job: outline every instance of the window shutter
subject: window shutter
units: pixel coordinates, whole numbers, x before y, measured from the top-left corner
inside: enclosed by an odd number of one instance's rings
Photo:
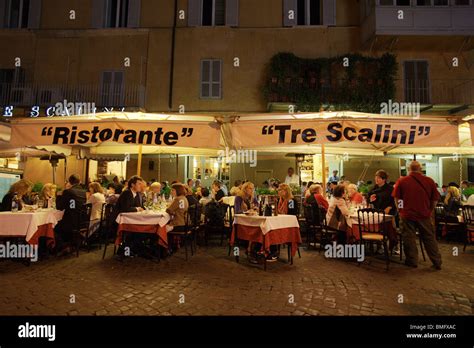
[[[28,21],[28,28],[33,29],[39,29],[40,27],[41,13],[41,9],[42,1],[40,0],[30,0],[29,8]]]
[[[330,26],[335,26],[336,24],[336,0],[323,0],[323,25]]]
[[[129,0],[128,17],[127,27],[136,28],[140,27],[141,7],[141,0]]]
[[[7,24],[6,17],[6,13],[7,0],[0,0],[0,28],[5,28]]]
[[[202,4],[202,0],[188,0],[188,26],[191,27],[201,26],[201,20]]]
[[[283,25],[286,27],[291,27],[296,25],[297,23],[297,0],[284,0],[283,7]]]
[[[222,70],[221,60],[216,60],[212,61],[212,70],[211,74],[212,78],[211,85],[211,97],[214,98],[221,98],[221,85],[222,73],[221,68]]]
[[[228,26],[237,27],[239,24],[239,0],[226,0],[226,25]]]
[[[105,16],[106,0],[91,0],[92,4],[92,18],[91,27],[94,28],[104,28],[105,24]]]

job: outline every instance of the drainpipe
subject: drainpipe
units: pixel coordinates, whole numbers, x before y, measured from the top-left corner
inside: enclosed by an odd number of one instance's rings
[[[170,67],[169,88],[169,95],[168,106],[170,111],[172,110],[173,106],[173,88],[174,70],[175,48],[176,27],[177,21],[177,14],[178,0],[174,0],[174,16],[172,32],[171,47]]]

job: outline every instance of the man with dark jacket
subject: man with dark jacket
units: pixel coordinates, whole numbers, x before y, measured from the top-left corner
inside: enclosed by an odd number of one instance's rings
[[[144,206],[145,200],[142,194],[144,189],[144,181],[141,177],[137,176],[132,176],[128,181],[128,185],[127,189],[123,190],[118,199],[115,205],[114,212],[114,220],[120,213],[129,212],[138,212],[143,210]]]
[[[72,234],[74,226],[79,222],[78,218],[83,210],[86,202],[86,191],[80,187],[80,176],[74,174],[69,177],[64,190],[58,193],[56,201],[56,209],[65,211],[63,217],[55,227],[55,236],[57,244],[59,250],[63,249],[66,243],[72,242]]]
[[[123,190],[118,199],[115,205],[113,214],[113,220],[115,228],[117,228],[116,219],[120,213],[133,212],[139,212],[144,210],[144,206],[145,200],[143,194],[145,183],[141,177],[135,175],[128,180],[127,189]],[[125,255],[125,247],[129,246],[134,255],[143,253],[143,242],[147,235],[143,234],[133,233],[126,236],[122,242],[117,252],[118,257],[121,258]]]
[[[376,209],[380,210],[384,210],[386,214],[395,215],[396,211],[394,200],[392,196],[393,188],[390,184],[387,183],[388,178],[388,174],[383,170],[378,170],[375,175],[375,185],[373,189],[368,193],[369,201],[374,207]]]

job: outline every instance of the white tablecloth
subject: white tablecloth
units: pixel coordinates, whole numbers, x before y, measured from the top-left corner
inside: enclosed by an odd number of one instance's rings
[[[265,216],[248,216],[244,214],[235,214],[234,224],[236,224],[257,227],[261,228],[263,234],[266,234],[272,230],[280,229],[285,228],[291,228],[295,227],[299,228],[299,224],[296,216],[292,215]]]
[[[0,236],[25,236],[26,241],[29,241],[37,231],[39,226],[47,224],[52,224],[53,228],[63,216],[64,212],[56,210],[49,209],[33,212],[19,212],[15,213],[11,212],[0,212]]]
[[[123,213],[119,214],[116,220],[117,224],[125,224],[148,225],[159,225],[162,227],[166,225],[170,220],[170,215],[166,212],[156,212],[150,211],[148,212],[144,211],[142,212],[135,212]]]

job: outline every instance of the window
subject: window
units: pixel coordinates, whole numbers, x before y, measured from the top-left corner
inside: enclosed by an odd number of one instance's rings
[[[222,99],[222,60],[211,59],[201,60],[201,76],[200,97],[203,99]]]
[[[29,5],[30,0],[8,0],[7,3],[7,21],[6,26],[9,28],[28,28],[28,21],[29,11],[30,3]]]
[[[124,77],[124,71],[104,71],[102,74],[102,83],[101,96],[102,106],[109,107],[117,107],[122,106],[124,97],[123,89]]]
[[[320,0],[297,0],[297,25],[321,25],[321,4]]]
[[[416,3],[417,6],[448,6],[448,0],[417,0]]]
[[[405,102],[414,102],[424,104],[430,103],[430,84],[428,70],[428,61],[406,61],[404,65],[405,98]]]
[[[410,0],[379,0],[379,4],[382,6],[410,6]]]
[[[118,28],[127,27],[128,24],[129,0],[106,0],[106,23],[105,27],[110,28]]]
[[[470,0],[455,0],[455,5],[458,6],[469,6],[470,4]]]
[[[224,26],[226,21],[225,22],[226,12],[226,0],[202,0],[202,26]]]

